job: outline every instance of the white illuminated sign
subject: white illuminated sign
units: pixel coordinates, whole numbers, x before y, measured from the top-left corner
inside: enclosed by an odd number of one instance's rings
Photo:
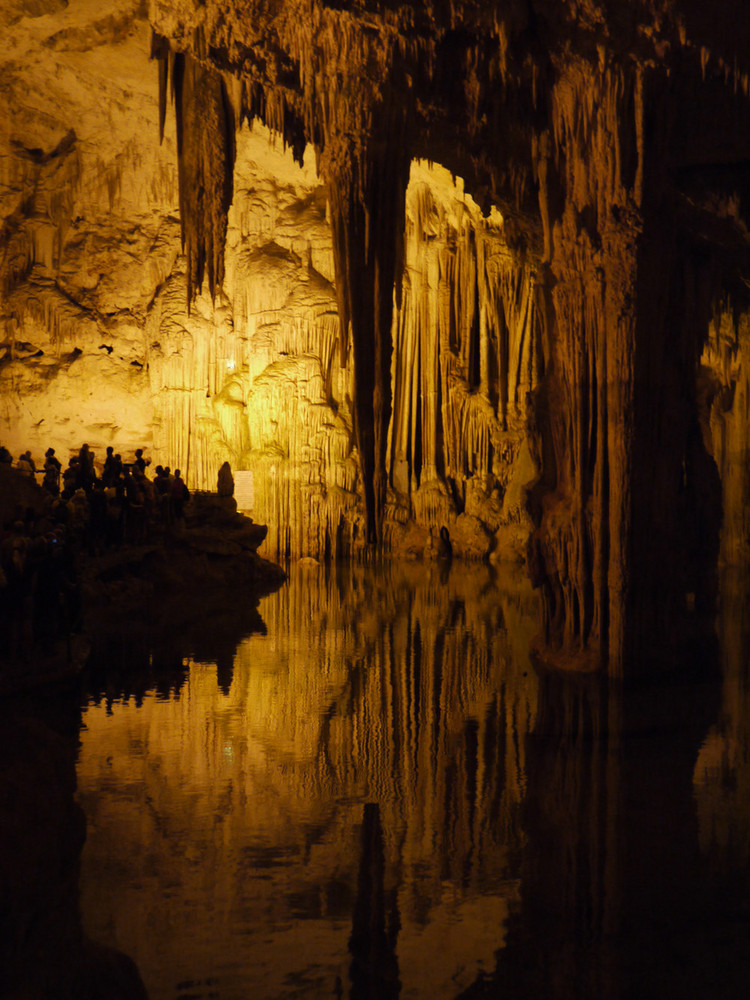
[[[233,471],[234,481],[234,495],[237,505],[238,511],[252,511],[254,506],[254,495],[253,472],[249,470]]]

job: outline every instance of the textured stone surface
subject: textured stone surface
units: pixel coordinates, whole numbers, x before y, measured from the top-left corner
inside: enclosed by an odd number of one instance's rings
[[[125,0],[94,10],[81,1],[42,15],[14,7],[3,42],[3,92],[14,111],[2,139],[3,283],[2,435],[16,447],[88,443],[150,448],[155,460],[182,468],[192,486],[213,487],[222,462],[255,472],[256,520],[268,523],[271,551],[316,557],[358,551],[368,538],[430,554],[444,524],[466,555],[518,558],[533,527],[531,571],[545,594],[545,645],[558,662],[609,660],[613,675],[638,654],[632,639],[677,621],[691,592],[711,603],[710,568],[717,555],[718,468],[724,480],[724,503],[740,535],[742,491],[703,433],[699,362],[714,311],[743,312],[750,259],[745,216],[749,27],[735,2],[713,18],[696,2],[478,4],[280,3],[152,2],[148,12]],[[535,480],[530,503],[524,502],[527,473]]]
[[[0,202],[3,214],[2,325],[3,356],[0,365],[0,435],[15,454],[30,446],[38,462],[47,446],[55,446],[61,458],[86,439],[101,453],[110,442],[122,450],[151,442],[150,389],[143,329],[155,290],[172,270],[180,249],[174,135],[160,147],[156,128],[157,96],[154,75],[148,63],[149,28],[136,3],[126,2],[102,7],[75,2],[37,18],[21,17],[2,36],[3,99],[12,110],[0,127]]]
[[[223,280],[212,301],[207,288],[187,307],[187,267],[180,245],[175,138],[167,115],[163,145],[159,145],[157,64],[149,61],[148,27],[137,6],[121,4],[105,15],[75,3],[42,24],[20,19],[7,43],[6,66],[19,68],[4,87],[18,112],[3,145],[3,202],[14,267],[5,258],[0,436],[15,455],[29,446],[38,460],[51,444],[62,458],[86,439],[100,459],[110,443],[126,457],[143,445],[157,462],[181,468],[193,487],[213,488],[220,463],[254,470],[255,520],[269,524],[267,550],[321,556],[358,547],[364,538],[362,484],[354,423],[352,354],[341,344],[334,244],[326,190],[318,176],[311,148],[300,166],[280,139],[258,124],[238,131]],[[418,518],[425,541],[443,520],[450,528],[464,507],[467,488],[489,500],[503,490],[523,428],[526,395],[534,385],[532,270],[509,254],[499,212],[486,218],[445,170],[414,163],[408,192],[403,295],[394,320],[393,417],[386,444],[390,483],[386,513],[391,524]],[[44,59],[42,112],[30,108],[22,83],[30,63]],[[465,553],[481,557],[490,549],[488,531],[478,530]],[[53,101],[47,76],[65,73],[64,99]],[[496,298],[504,292],[510,304],[506,322],[496,316]],[[86,53],[86,75],[73,76],[71,61],[77,68]],[[108,93],[95,120],[96,93]],[[481,369],[481,384],[472,384],[471,368]]]

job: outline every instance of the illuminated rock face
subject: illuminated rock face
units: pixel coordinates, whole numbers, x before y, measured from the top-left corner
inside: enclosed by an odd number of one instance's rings
[[[124,450],[151,443],[150,393],[143,328],[154,292],[173,270],[179,250],[179,220],[176,212],[177,174],[173,136],[159,149],[154,129],[154,85],[143,71],[149,29],[135,14],[134,5],[119,3],[95,15],[75,5],[37,17],[26,15],[5,29],[3,40],[3,97],[13,114],[3,117],[0,168],[3,227],[2,308],[2,437],[14,454],[29,446],[38,462],[47,446],[55,446],[60,457],[87,439],[102,457],[103,447],[111,443]]]
[[[159,145],[158,80],[145,21],[123,4],[114,27],[104,17],[92,25],[74,4],[48,24],[24,19],[12,28],[27,45],[23,62],[53,60],[68,86],[55,102],[40,71],[39,89],[56,115],[34,111],[11,76],[9,100],[22,110],[5,137],[3,171],[8,254],[4,266],[3,440],[15,454],[29,446],[38,460],[50,444],[63,456],[86,440],[100,457],[110,443],[125,456],[145,445],[154,461],[180,468],[194,487],[213,488],[223,461],[254,471],[254,519],[269,524],[268,552],[322,557],[359,549],[367,533],[355,425],[352,351],[341,344],[335,244],[328,199],[309,152],[301,166],[265,128],[243,126],[236,136],[232,205],[224,238],[198,267],[198,237],[186,226],[187,261],[180,251],[180,219],[200,210],[178,193],[176,140],[169,116]],[[416,556],[435,549],[439,525],[449,525],[456,553],[479,557],[498,547],[493,534],[503,528],[499,554],[519,558],[529,529],[521,489],[536,471],[523,442],[527,395],[535,386],[540,351],[534,341],[533,270],[509,252],[498,212],[485,220],[473,200],[440,168],[414,164],[408,193],[403,294],[392,325],[398,348],[388,363],[394,412],[382,442],[388,468],[387,504],[381,526],[390,545]],[[121,115],[99,137],[93,107],[106,84]],[[200,285],[204,264],[208,287],[187,306],[188,290]],[[86,53],[87,77],[76,78]],[[496,307],[503,295],[509,306],[501,315]],[[183,172],[203,169],[192,161]]]
[[[18,448],[59,443],[150,447],[154,460],[182,468],[195,486],[213,486],[222,461],[255,472],[255,518],[269,522],[269,547],[283,554],[346,555],[373,541],[409,555],[435,551],[439,526],[448,526],[456,555],[520,555],[531,538],[531,571],[544,596],[544,643],[556,662],[600,664],[619,677],[650,641],[683,614],[688,593],[709,607],[720,498],[715,447],[701,428],[702,399],[696,377],[713,310],[730,296],[735,314],[743,309],[744,284],[736,279],[748,253],[742,199],[747,148],[748,42],[742,17],[707,17],[697,0],[639,4],[478,4],[296,3],[151,3],[152,40],[139,8],[123,0],[93,23],[80,5],[14,20],[7,31],[5,90],[19,109],[2,144],[6,358],[2,366],[4,437]],[[719,462],[726,506],[735,473]]]

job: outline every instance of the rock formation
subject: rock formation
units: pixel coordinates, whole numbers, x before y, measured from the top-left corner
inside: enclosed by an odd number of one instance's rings
[[[222,462],[254,473],[255,519],[269,524],[269,546],[282,554],[330,556],[359,552],[367,542],[412,555],[431,551],[446,524],[457,556],[517,555],[529,541],[530,572],[544,594],[544,654],[559,664],[599,665],[619,677],[691,607],[711,608],[722,506],[726,525],[723,555],[737,558],[746,547],[743,342],[746,310],[749,25],[739,0],[710,13],[696,0],[507,3],[259,0],[152,0],[147,14],[132,0],[111,0],[94,18],[81,4],[16,5],[6,12],[2,89],[14,112],[1,142],[3,328],[1,437],[14,446],[148,446],[157,460],[185,469],[192,486],[211,488]]]

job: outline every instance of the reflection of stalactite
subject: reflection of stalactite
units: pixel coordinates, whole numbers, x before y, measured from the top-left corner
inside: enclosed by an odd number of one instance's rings
[[[394,587],[367,596],[373,619],[366,632],[370,634],[382,617],[382,638],[370,641],[364,670],[362,656],[347,658],[347,679],[327,711],[318,751],[324,773],[337,783],[363,782],[383,803],[408,802],[413,818],[408,821],[400,854],[407,871],[418,862],[424,826],[436,831],[437,839],[432,846],[445,877],[478,884],[484,876],[503,867],[505,853],[511,848],[524,787],[524,760],[519,754],[518,728],[527,728],[535,708],[510,677],[497,676],[497,663],[514,672],[524,660],[522,651],[512,652],[506,645],[512,626],[498,628],[484,617],[481,595],[464,599],[453,594],[452,577],[443,583],[438,572],[430,586],[413,595],[394,579]],[[396,832],[404,821],[397,811],[385,815],[385,823]],[[438,892],[438,884],[424,884],[423,893]]]
[[[521,887],[521,909],[511,922],[505,947],[498,955],[497,979],[511,995],[560,996],[569,993],[586,997],[619,998],[607,937],[619,929],[621,887],[616,855],[619,842],[616,838],[620,789],[618,764],[619,724],[609,710],[606,690],[600,678],[582,678],[550,673],[540,677],[540,702],[533,733],[527,738],[528,789],[524,806],[525,843]]]
[[[364,808],[362,828],[362,846],[356,899],[349,947],[352,957],[350,972],[352,986],[350,994],[351,1000],[395,1000],[400,994],[398,962],[395,951],[398,914],[390,913],[390,928],[387,923],[384,877],[385,860],[379,806],[375,803],[367,803]]]
[[[111,922],[128,947],[135,937],[150,980],[169,991],[168,970],[180,966],[185,939],[168,932],[154,952],[154,939],[171,919],[163,886],[182,884],[194,900],[213,899],[195,918],[204,960],[215,964],[214,934],[231,950],[231,963],[254,961],[239,954],[249,926],[257,927],[269,965],[283,978],[291,941],[299,941],[299,914],[321,918],[315,961],[330,969],[330,955],[339,956],[336,972],[345,983],[348,960],[340,929],[353,915],[361,848],[362,802],[379,803],[380,849],[367,848],[363,865],[371,888],[360,895],[360,906],[381,880],[388,948],[399,938],[399,971],[404,991],[417,994],[423,972],[408,956],[435,932],[451,942],[436,964],[436,975],[466,977],[477,961],[477,918],[481,921],[483,963],[490,963],[510,901],[518,897],[515,862],[523,838],[518,824],[526,785],[525,735],[533,725],[537,683],[528,663],[528,642],[535,629],[535,595],[522,577],[499,591],[488,568],[454,566],[448,581],[422,566],[390,566],[378,572],[349,562],[338,568],[311,567],[296,570],[284,587],[262,600],[268,635],[239,644],[228,695],[220,690],[215,662],[224,657],[225,645],[196,617],[196,633],[171,638],[196,653],[178,697],[147,696],[140,708],[120,696],[110,717],[92,704],[87,711],[79,773],[79,794],[93,822],[88,858],[108,869],[120,849],[130,871],[146,872],[143,894],[118,899]],[[85,911],[96,921],[107,907],[95,875],[85,885]],[[178,845],[193,844],[189,859]],[[252,976],[268,978],[254,963]],[[102,797],[103,775],[111,792]]]

